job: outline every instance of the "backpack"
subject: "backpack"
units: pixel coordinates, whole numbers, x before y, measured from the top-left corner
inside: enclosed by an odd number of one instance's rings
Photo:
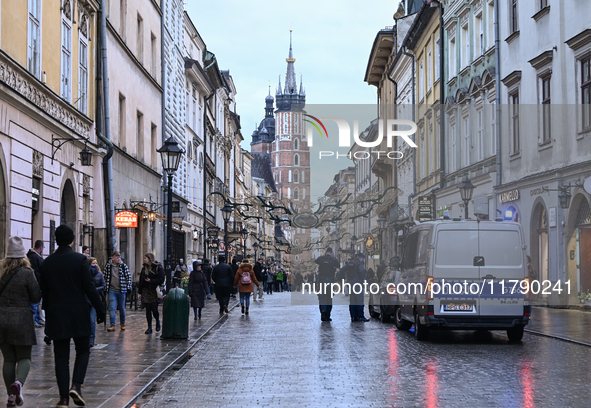
[[[252,281],[250,277],[250,272],[246,271],[244,271],[241,276],[240,281],[241,284],[247,285],[252,283]]]

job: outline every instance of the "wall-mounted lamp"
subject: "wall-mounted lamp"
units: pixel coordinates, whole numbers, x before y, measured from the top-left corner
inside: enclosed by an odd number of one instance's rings
[[[571,187],[583,187],[583,184],[579,181],[574,181],[567,184],[558,185],[558,189],[543,188],[543,190],[548,192],[551,191],[559,191],[560,193],[558,194],[559,204],[561,209],[568,209],[570,204],[571,197],[571,193],[570,191]]]
[[[51,159],[53,164],[55,154],[63,145],[69,142],[80,141],[80,139],[70,138],[60,138],[52,136],[52,154]],[[87,147],[88,139],[82,139],[85,143],[85,147],[80,153],[80,158],[82,166],[92,166],[92,153]]]

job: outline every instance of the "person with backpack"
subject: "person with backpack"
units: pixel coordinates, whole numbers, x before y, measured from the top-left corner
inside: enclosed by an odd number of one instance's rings
[[[257,279],[254,272],[251,264],[246,262],[241,264],[238,269],[234,278],[234,286],[238,286],[240,297],[241,310],[243,314],[247,315],[249,314],[250,296],[254,289],[253,283],[260,287],[260,284]]]

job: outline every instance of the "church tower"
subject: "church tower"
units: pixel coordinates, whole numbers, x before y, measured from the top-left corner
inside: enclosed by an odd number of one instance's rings
[[[287,59],[287,70],[285,78],[285,88],[281,91],[281,77],[275,96],[276,107],[275,116],[274,139],[271,150],[271,165],[279,198],[291,203],[299,212],[310,211],[310,200],[311,196],[310,185],[310,153],[305,134],[304,110],[306,97],[301,77],[298,91],[292,46],[292,30],[290,30],[290,42],[289,55]],[[304,229],[293,226],[283,228],[286,237],[294,248],[303,247],[311,240],[311,229]],[[295,264],[304,261],[310,260],[311,256],[309,252],[291,255],[291,261]]]

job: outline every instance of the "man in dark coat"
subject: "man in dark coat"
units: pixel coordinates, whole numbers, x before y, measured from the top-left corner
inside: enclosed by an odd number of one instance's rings
[[[350,311],[351,320],[355,322],[359,321],[362,322],[367,322],[370,320],[364,317],[364,294],[362,290],[361,293],[354,293],[359,291],[359,285],[354,287],[355,284],[360,284],[363,289],[363,283],[366,278],[365,266],[364,264],[365,258],[364,254],[360,252],[353,261],[353,267],[348,270],[347,281],[351,286],[350,303],[349,307]]]
[[[72,229],[65,225],[60,225],[55,231],[55,236],[58,249],[44,260],[41,266],[41,288],[43,295],[43,307],[46,312],[46,323],[45,332],[54,342],[55,372],[60,395],[60,405],[67,406],[71,396],[76,405],[85,405],[81,392],[81,385],[83,384],[89,359],[89,338],[91,333],[90,314],[90,306],[86,301],[86,296],[97,311],[97,323],[105,322],[105,313],[102,303],[91,276],[88,258],[84,255],[73,251],[71,247],[75,237]],[[76,352],[71,388],[68,390],[70,378],[69,365],[70,339],[74,340]]]
[[[231,292],[235,275],[230,265],[226,263],[226,259],[225,256],[218,256],[218,264],[213,268],[212,279],[215,285],[215,289],[216,297],[218,300],[220,308],[220,315],[224,312],[229,313],[228,306]]]
[[[331,321],[332,301],[332,293],[324,293],[325,282],[331,284],[335,282],[335,272],[340,266],[339,262],[335,257],[332,248],[328,247],[326,251],[325,255],[321,256],[314,261],[318,266],[318,283],[323,290],[318,295],[320,314],[321,312],[321,321]],[[328,292],[330,285],[326,286]]]
[[[40,280],[40,270],[41,264],[43,260],[42,254],[44,247],[43,241],[39,240],[35,240],[34,248],[29,249],[26,255],[30,262],[36,278],[38,283]],[[36,303],[31,303],[31,309],[33,312],[33,316],[36,327],[40,327],[44,326],[41,318],[39,312],[39,306],[40,302]]]

